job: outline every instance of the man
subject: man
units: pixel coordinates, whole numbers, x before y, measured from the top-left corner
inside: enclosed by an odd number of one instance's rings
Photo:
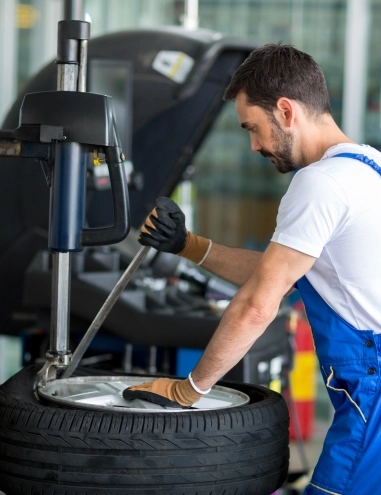
[[[140,387],[173,399],[185,405],[196,401],[242,358],[275,317],[282,297],[295,286],[300,290],[312,328],[323,377],[335,409],[334,421],[327,435],[319,461],[304,495],[369,495],[381,492],[380,429],[381,410],[379,366],[381,359],[381,259],[379,253],[381,242],[380,214],[381,208],[381,153],[370,147],[353,143],[336,125],[331,115],[327,89],[322,71],[310,56],[290,46],[270,44],[255,50],[236,71],[225,93],[225,99],[234,100],[241,127],[249,133],[252,150],[270,158],[281,173],[298,170],[280,204],[275,232],[264,254],[220,245],[186,231],[182,212],[169,198],[160,198],[141,231],[141,243],[191,259],[213,273],[239,285],[240,289],[231,302],[205,352],[186,381],[160,379]]]

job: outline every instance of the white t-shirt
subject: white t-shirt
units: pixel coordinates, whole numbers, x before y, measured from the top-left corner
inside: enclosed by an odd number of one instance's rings
[[[317,258],[312,268],[306,275],[310,283],[330,307],[349,323],[359,330],[371,329],[381,334],[381,176],[368,165],[354,159],[346,158],[332,158],[335,154],[344,153],[364,154],[381,167],[381,153],[370,146],[344,143],[334,146],[327,150],[321,160],[298,171],[293,178],[288,190],[281,202],[277,218],[277,227],[271,240]]]

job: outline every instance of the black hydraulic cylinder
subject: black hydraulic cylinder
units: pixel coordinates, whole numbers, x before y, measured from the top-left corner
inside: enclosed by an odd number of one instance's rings
[[[71,142],[63,143],[56,143],[55,163],[52,171],[54,178],[52,182],[50,204],[50,214],[49,247],[52,251],[61,252],[81,251],[83,249],[81,241],[82,231],[84,226],[85,216],[86,175],[87,157],[86,148],[79,143]]]
[[[90,37],[90,23],[84,21],[74,20],[63,20],[58,23],[58,32],[57,55],[56,63],[61,64],[79,64],[79,44],[81,40],[88,40]]]

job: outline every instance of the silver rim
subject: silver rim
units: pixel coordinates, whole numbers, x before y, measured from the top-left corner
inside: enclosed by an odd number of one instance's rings
[[[147,376],[103,376],[99,377],[80,377],[49,381],[46,386],[38,389],[39,395],[46,400],[63,406],[103,411],[107,410],[129,412],[159,412],[174,413],[189,412],[189,409],[184,409],[160,406],[140,399],[128,400],[124,399],[122,394],[124,390],[130,386],[157,379],[157,377]],[[221,386],[214,386],[209,394],[205,395],[199,401],[193,405],[193,409],[203,411],[229,408],[241,406],[249,403],[250,399],[246,394],[233,389]]]

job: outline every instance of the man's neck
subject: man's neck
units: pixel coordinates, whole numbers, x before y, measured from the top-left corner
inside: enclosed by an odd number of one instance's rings
[[[327,150],[333,146],[344,143],[351,143],[355,144],[356,143],[345,135],[336,124],[331,116],[327,115],[322,118],[318,123],[308,127],[308,133],[303,134],[301,137],[301,159],[302,167],[308,166],[312,163],[319,161],[323,156]]]

